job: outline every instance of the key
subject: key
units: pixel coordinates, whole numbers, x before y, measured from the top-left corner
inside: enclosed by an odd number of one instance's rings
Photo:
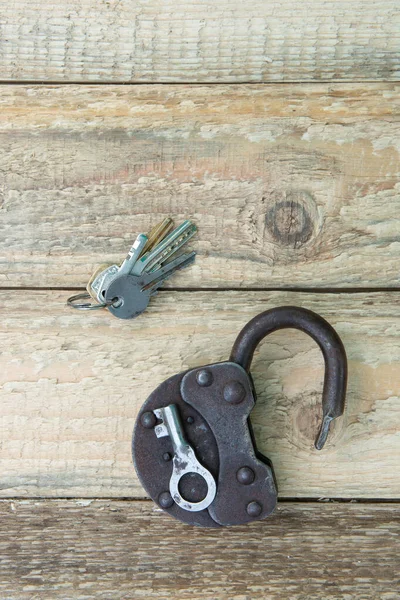
[[[139,257],[149,238],[144,234],[139,234],[129,251],[127,256],[120,266],[116,265],[112,265],[103,271],[99,273],[92,283],[91,288],[96,298],[100,303],[104,301],[105,295],[105,291],[116,276],[121,275],[128,274],[131,270]]]
[[[94,283],[99,277],[103,275],[103,273],[111,266],[107,264],[103,264],[97,268],[96,269],[89,280],[89,281],[86,288],[88,293],[89,293],[92,298],[97,301],[97,295],[95,289],[92,287]]]
[[[164,264],[155,271],[145,272],[140,276],[140,280],[143,290],[149,290],[151,295],[153,295],[166,279],[176,272],[191,265],[195,261],[196,252],[191,252],[182,254],[167,263]]]
[[[101,303],[104,299],[103,291],[107,286],[110,281],[114,278],[118,271],[119,266],[114,264],[99,272],[96,277],[92,282],[88,290],[91,296],[96,300]]]
[[[140,276],[136,276],[131,274],[116,276],[106,290],[104,301],[114,303],[107,307],[113,315],[123,319],[128,319],[135,318],[147,308],[150,298],[162,284],[164,280],[178,270],[192,264],[196,255],[195,251],[181,255],[152,273],[144,273]]]
[[[189,241],[191,237],[193,237],[197,231],[197,228],[191,221],[187,220],[178,227],[162,241],[164,242],[153,249],[151,256],[147,256],[146,265],[142,272],[144,271],[148,272],[157,270],[165,263],[171,259],[181,247]]]
[[[138,283],[138,277],[130,274],[118,276],[111,282],[105,293],[104,301],[113,303],[107,307],[114,316],[123,319],[132,319],[140,315],[147,307],[149,303],[151,294],[148,290],[143,290]]]
[[[134,275],[141,275],[145,271],[149,272],[149,271],[158,269],[162,263],[166,261],[182,247],[197,231],[197,227],[190,221],[186,220],[170,234],[166,237],[151,251],[142,256],[135,264],[131,272]]]
[[[197,459],[194,451],[187,441],[185,437],[177,404],[172,404],[163,408],[153,410],[156,417],[163,422],[155,426],[155,433],[158,438],[169,436],[171,440],[174,454],[173,459],[173,470],[169,485],[170,493],[175,503],[183,509],[188,511],[197,512],[206,509],[214,500],[216,493],[216,482],[212,475]],[[205,481],[207,485],[207,493],[204,499],[198,502],[190,502],[181,496],[179,490],[179,481],[187,473],[195,473],[201,476]]]
[[[131,272],[136,262],[139,258],[145,246],[148,241],[148,237],[144,234],[139,234],[136,239],[131,248],[126,258],[121,265],[118,270],[118,275],[127,274]]]
[[[170,218],[166,218],[159,223],[149,232],[148,236],[148,240],[142,251],[141,256],[147,252],[150,251],[168,235],[173,229],[173,220]]]

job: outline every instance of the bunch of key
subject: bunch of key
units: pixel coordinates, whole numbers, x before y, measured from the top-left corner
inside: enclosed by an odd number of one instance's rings
[[[118,318],[127,319],[135,318],[147,308],[150,298],[154,295],[165,280],[178,270],[188,266],[193,263],[196,255],[195,251],[177,254],[180,249],[184,246],[197,231],[196,225],[187,219],[174,230],[172,218],[166,218],[152,229],[148,235],[142,233],[138,235],[127,256],[120,266],[114,264],[110,266],[103,265],[94,272],[87,286],[87,294],[79,294],[70,298],[67,303],[72,307],[84,310],[107,307],[110,312]],[[92,297],[96,304],[75,302]]]

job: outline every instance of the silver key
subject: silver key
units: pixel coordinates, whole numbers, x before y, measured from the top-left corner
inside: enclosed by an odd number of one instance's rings
[[[149,272],[144,272],[140,277],[140,284],[144,290],[149,290],[151,295],[153,295],[166,279],[179,270],[189,266],[195,261],[196,252],[193,251],[189,253],[184,253],[169,262],[164,264],[156,270]]]
[[[93,282],[91,286],[99,302],[103,302],[105,297],[106,290],[117,275],[129,274],[133,268],[148,240],[147,236],[144,234],[139,234],[134,243],[130,249],[128,254],[121,266],[115,265],[108,267],[105,271],[101,272]]]
[[[150,290],[143,290],[141,285],[138,285],[139,281],[139,277],[128,274],[115,277],[106,290],[104,301],[111,304],[107,307],[112,314],[117,317],[123,319],[131,319],[140,315],[147,307],[149,303],[151,295]]]
[[[118,272],[118,265],[112,265],[100,273],[94,280],[91,285],[91,288],[95,295],[97,299],[101,304],[104,300],[103,290],[107,288],[109,284]]]
[[[197,231],[197,227],[190,221],[186,220],[165,238],[152,250],[140,258],[136,263],[131,271],[132,275],[141,275],[144,271],[149,272],[158,269],[165,262],[173,256]]]
[[[174,453],[173,460],[173,470],[169,485],[171,495],[176,504],[185,510],[194,512],[205,510],[214,500],[216,493],[216,483],[214,478],[210,472],[204,467],[200,463],[197,459],[194,451],[185,438],[177,405],[172,404],[166,407],[154,410],[154,414],[163,422],[155,427],[155,433],[158,438],[168,436],[171,438]],[[206,481],[207,487],[207,493],[204,499],[199,502],[190,502],[183,498],[179,491],[179,481],[187,473],[195,473],[201,476]]]
[[[114,303],[107,307],[111,313],[116,316],[123,319],[128,319],[135,318],[147,308],[150,298],[162,284],[164,280],[178,270],[192,264],[197,253],[193,252],[181,255],[152,273],[144,273],[140,276],[130,275],[117,275],[111,282],[106,290],[104,301]]]
[[[148,240],[147,235],[143,234],[139,234],[136,239],[129,252],[126,258],[121,265],[118,270],[119,275],[125,274],[129,274],[132,270]]]

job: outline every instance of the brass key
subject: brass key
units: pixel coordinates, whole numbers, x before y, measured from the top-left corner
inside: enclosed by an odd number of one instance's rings
[[[140,257],[146,253],[150,251],[168,235],[172,231],[173,227],[173,220],[170,218],[165,218],[165,219],[152,228],[148,235],[148,240],[141,253]]]

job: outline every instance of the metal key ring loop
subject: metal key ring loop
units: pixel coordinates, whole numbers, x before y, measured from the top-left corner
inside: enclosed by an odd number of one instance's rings
[[[85,292],[86,293],[82,293],[75,295],[71,296],[67,301],[67,305],[79,310],[94,310],[107,307],[113,304],[114,300],[106,302],[100,303],[93,303],[89,302],[76,304],[75,302],[81,300],[89,299],[91,298],[90,294]]]

